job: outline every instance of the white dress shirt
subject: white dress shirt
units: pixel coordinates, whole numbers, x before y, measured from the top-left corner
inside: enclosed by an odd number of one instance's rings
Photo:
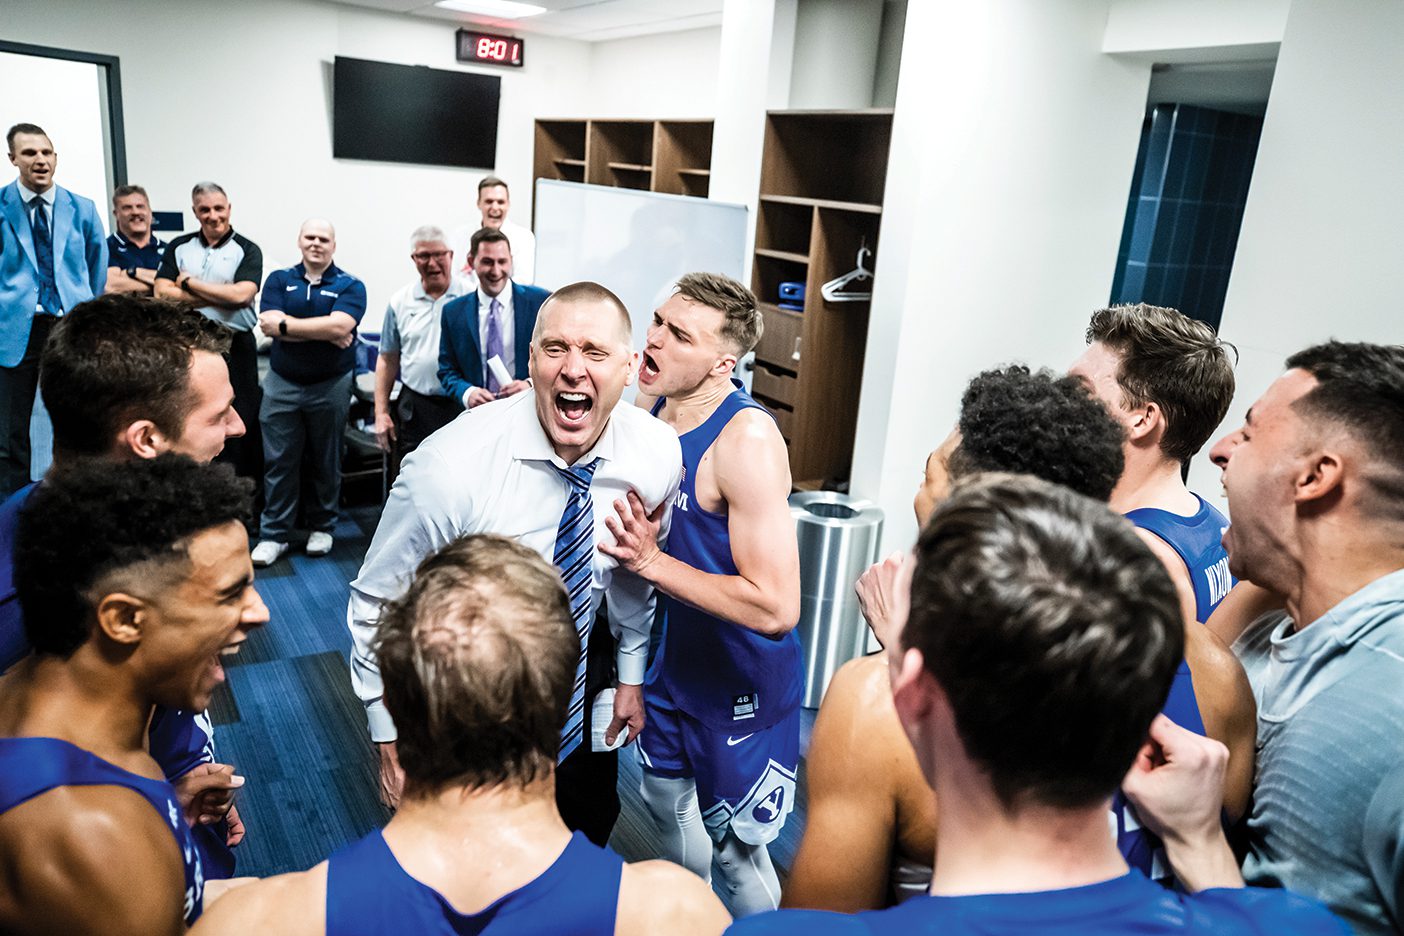
[[[484,367],[484,377],[486,382],[488,354],[488,338],[491,303],[494,298],[500,303],[499,318],[503,343],[502,362],[507,371],[514,379],[526,376],[515,374],[515,352],[516,348],[512,296],[513,281],[509,279],[498,297],[489,297],[480,286],[477,290],[478,302],[480,348]]]
[[[493,533],[510,536],[551,562],[569,487],[552,466],[567,467],[554,452],[537,416],[534,392],[526,392],[481,405],[430,437],[404,461],[359,574],[351,586],[348,621],[353,641],[351,668],[353,688],[366,707],[372,741],[392,741],[398,735],[382,700],[383,687],[372,647],[383,602],[401,597],[422,558],[460,536],[472,533]],[[615,408],[597,444],[579,463],[601,458],[591,484],[596,544],[615,541],[604,522],[630,490],[636,491],[649,511],[672,501],[681,483],[682,466],[679,439],[670,426],[636,407],[622,403]],[[595,549],[590,614],[607,594],[610,629],[619,642],[617,661],[619,683],[635,685],[643,683],[654,607],[653,587]],[[662,534],[666,535],[670,511],[664,513]]]
[[[52,183],[44,193],[37,193],[29,189],[21,182],[17,182],[18,190],[25,209],[26,216],[31,220],[31,232],[35,221],[34,211],[44,211],[47,224],[52,240],[53,234],[53,214],[57,187]],[[41,199],[40,205],[35,208],[30,208],[36,195]],[[45,312],[42,302],[36,304],[36,314]]]
[[[379,349],[382,353],[395,352],[400,353],[400,379],[405,386],[422,395],[444,395],[438,376],[442,310],[445,304],[470,292],[471,288],[459,278],[452,277],[446,292],[437,299],[431,299],[424,290],[421,279],[417,279],[401,288],[390,299],[381,328]]]

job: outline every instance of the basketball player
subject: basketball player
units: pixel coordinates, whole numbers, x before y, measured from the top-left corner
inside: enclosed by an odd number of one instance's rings
[[[1123,520],[1097,502],[1029,476],[989,474],[963,483],[936,509],[894,591],[896,638],[889,656],[893,700],[924,775],[935,787],[942,809],[930,895],[855,916],[791,909],[738,921],[728,932],[742,934],[938,933],[995,935],[1008,933],[1153,934],[1188,932],[1344,934],[1344,927],[1319,904],[1283,891],[1245,888],[1218,821],[1227,754],[1219,744],[1178,728],[1158,713],[1183,655],[1184,624],[1176,590],[1163,566]],[[1188,893],[1160,887],[1129,867],[1107,832],[1107,808],[1122,780],[1170,847],[1170,859]]]
[[[638,740],[643,765],[642,796],[662,836],[665,854],[710,882],[714,853],[730,908],[739,916],[778,906],[779,882],[767,850],[793,807],[799,750],[799,709],[803,684],[800,647],[793,630],[800,610],[797,538],[788,505],[790,478],[786,445],[772,417],[732,378],[737,360],[757,344],[763,324],[753,295],[742,285],[721,275],[694,273],[680,278],[675,293],[653,315],[640,372],[641,391],[656,398],[651,410],[679,433],[683,454],[683,482],[674,504],[667,554],[657,546],[656,523],[634,496],[615,505],[619,516],[608,521],[618,543],[599,547],[663,593],[666,633],[644,686],[649,731]]]
[[[808,760],[809,820],[786,895],[785,905],[850,911],[875,908],[925,892],[931,872],[922,859],[934,845],[937,810],[896,721],[880,656],[847,663],[833,679],[817,720]],[[1123,468],[1121,427],[1075,377],[1059,378],[1014,366],[978,375],[964,393],[959,428],[928,458],[925,479],[913,502],[920,526],[949,491],[952,480],[981,470],[1029,473],[1104,502],[1117,484]],[[1252,776],[1253,702],[1240,669],[1228,651],[1187,620],[1186,642],[1199,674],[1198,697],[1189,695],[1193,723],[1211,725],[1209,736],[1231,746],[1231,774],[1246,790]],[[900,557],[874,566],[860,579],[858,591],[865,615],[881,640],[890,643],[887,604]],[[1155,863],[1157,843],[1138,823],[1128,821],[1125,802],[1118,793],[1114,817],[1125,856],[1144,874],[1163,880],[1170,875],[1163,858]],[[1241,815],[1244,805],[1231,794],[1224,801],[1232,819]],[[1190,717],[1168,703],[1166,712],[1189,721]]]
[[[1070,370],[1104,402],[1126,431],[1124,472],[1109,504],[1137,525],[1142,538],[1166,566],[1181,593],[1187,619],[1204,625],[1234,585],[1222,537],[1229,521],[1200,496],[1186,489],[1183,466],[1201,449],[1226,413],[1236,387],[1232,362],[1213,329],[1172,309],[1141,304],[1103,309],[1093,314],[1086,332],[1087,349]],[[1256,710],[1247,678],[1225,643],[1204,627],[1187,628],[1185,656],[1163,711],[1180,726],[1225,742],[1231,752],[1224,807],[1231,822],[1245,813],[1252,787]],[[1129,861],[1155,879],[1169,876],[1157,845],[1119,796],[1113,807]]]
[[[405,779],[400,807],[388,824],[306,872],[279,876],[238,890],[222,900],[194,931],[198,934],[372,936],[479,934],[717,934],[729,921],[719,902],[694,876],[663,861],[625,865],[617,855],[568,830],[556,806],[554,791],[557,755],[580,648],[570,604],[557,571],[534,551],[502,536],[472,534],[451,542],[423,561],[405,595],[383,609],[376,648],[387,706],[399,729],[398,752]]]
[[[245,428],[233,406],[234,395],[223,356],[230,347],[229,331],[193,309],[162,300],[111,294],[80,304],[54,324],[41,361],[39,388],[53,425],[54,466],[63,467],[85,457],[121,461],[174,452],[205,462],[215,459],[228,440],[244,435]],[[157,707],[149,729],[149,751],[176,789],[182,805],[204,816],[194,833],[204,855],[203,869],[207,878],[228,878],[235,872],[233,848],[245,833],[233,800],[234,767],[216,763],[212,726],[206,714]],[[17,516],[37,486],[31,483],[0,505],[0,673],[31,652],[16,594],[12,557]]]
[[[244,522],[250,508],[250,489],[227,468],[207,466],[175,454],[125,462],[91,460],[51,471],[21,514],[15,559],[20,601],[33,652],[0,681],[0,868],[0,931],[7,933],[180,934],[224,882],[205,882],[201,856],[173,789],[144,747],[153,705],[200,712],[225,674],[221,661],[269,618],[255,589]]]
[[[926,892],[931,880],[930,858],[936,842],[937,805],[894,710],[885,657],[880,653],[849,662],[838,671],[828,687],[814,729],[807,758],[807,813],[805,830],[785,893],[784,905],[849,912],[879,908]],[[980,471],[1002,471],[1032,474],[1105,502],[1123,471],[1122,431],[1109,412],[1074,378],[1012,366],[978,375],[964,392],[959,425],[928,458],[925,476],[913,502],[919,526],[923,525],[955,481]],[[867,615],[880,630],[891,627],[888,611],[872,605],[889,599],[888,591],[866,587],[883,569],[874,566],[858,591]],[[887,562],[887,570],[895,574],[905,556]],[[884,643],[893,643],[891,633],[881,632]]]
[[[1212,328],[1173,309],[1140,304],[1111,307],[1094,312],[1086,333],[1088,348],[1068,372],[1084,381],[1126,429],[1125,471],[1109,503],[1144,531],[1147,545],[1165,562],[1177,584],[1194,591],[1194,619],[1203,624],[1233,585],[1226,551],[1220,541],[1228,520],[1200,496],[1186,489],[1182,467],[1201,449],[1226,413],[1236,387],[1232,361]]]

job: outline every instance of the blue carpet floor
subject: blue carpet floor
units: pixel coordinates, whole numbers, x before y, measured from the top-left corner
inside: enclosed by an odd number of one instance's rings
[[[390,816],[378,801],[373,752],[367,736],[362,706],[352,692],[347,662],[351,644],[345,621],[349,582],[356,575],[378,518],[378,507],[349,510],[335,531],[336,544],[331,556],[314,559],[304,555],[298,542],[283,560],[259,572],[257,585],[271,612],[271,623],[255,632],[227,668],[227,679],[211,706],[219,757],[247,779],[237,802],[249,833],[237,852],[239,874],[261,876],[306,869],[349,842],[384,824]],[[632,747],[621,756],[620,785],[622,813],[610,844],[628,860],[658,857],[654,834],[638,794],[639,768]],[[783,875],[791,865],[805,819],[804,769],[802,764],[796,807],[771,852]],[[804,712],[800,750],[806,750],[814,713]]]

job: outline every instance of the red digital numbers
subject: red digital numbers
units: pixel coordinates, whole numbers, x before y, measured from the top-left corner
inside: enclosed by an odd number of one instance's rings
[[[458,35],[459,41],[458,47],[460,61],[477,61],[521,67],[523,54],[523,41],[518,38],[489,35],[460,30]]]

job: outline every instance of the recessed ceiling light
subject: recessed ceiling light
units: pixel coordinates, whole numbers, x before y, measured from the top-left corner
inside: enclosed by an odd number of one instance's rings
[[[537,15],[547,11],[546,7],[512,0],[437,0],[434,5],[441,8],[457,12],[513,19]]]

